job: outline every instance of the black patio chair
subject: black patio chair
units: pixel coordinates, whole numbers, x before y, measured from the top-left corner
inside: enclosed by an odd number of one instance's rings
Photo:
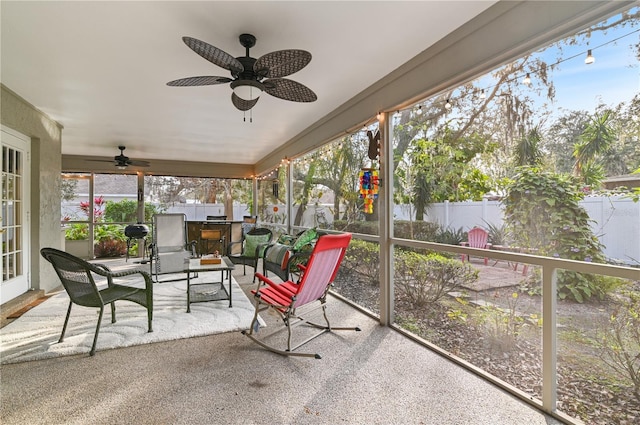
[[[92,264],[65,252],[52,248],[42,248],[40,252],[45,259],[51,263],[67,293],[70,299],[68,310],[59,342],[63,342],[73,303],[83,306],[100,308],[99,314],[92,347],[90,353],[92,357],[95,353],[97,339],[105,305],[110,303],[111,307],[112,324],[116,322],[115,301],[126,300],[139,304],[147,309],[148,323],[148,332],[152,332],[153,298],[152,280],[149,274],[137,269],[133,269],[120,272],[114,272],[104,265]],[[113,279],[135,274],[139,274],[144,278],[145,288],[140,288],[113,283]],[[93,273],[107,278],[107,288],[99,289],[95,282]]]
[[[259,257],[263,259],[264,251],[271,241],[272,237],[272,231],[266,228],[254,228],[246,233],[241,241],[231,242],[227,248],[227,257],[235,264],[243,264],[243,272],[246,276],[246,264],[252,266],[255,274]],[[241,247],[241,251],[236,253],[238,246]]]

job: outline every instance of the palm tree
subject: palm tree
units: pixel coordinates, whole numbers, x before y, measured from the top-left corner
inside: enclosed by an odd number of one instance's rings
[[[603,155],[608,152],[616,136],[615,132],[609,122],[611,114],[608,110],[601,115],[596,114],[590,121],[580,137],[578,143],[574,146],[575,170],[577,175],[583,177],[584,174],[583,169],[588,163],[593,163]]]
[[[533,167],[542,165],[543,159],[543,155],[540,146],[542,138],[540,132],[539,127],[536,127],[532,129],[523,137],[519,139],[514,149],[514,166],[523,166],[528,165]]]

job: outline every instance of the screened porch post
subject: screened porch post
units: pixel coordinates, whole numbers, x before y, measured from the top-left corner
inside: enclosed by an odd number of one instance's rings
[[[393,254],[394,250],[392,241],[393,235],[393,150],[391,140],[391,133],[390,113],[384,112],[379,122],[380,139],[379,146],[380,172],[381,180],[380,184],[378,208],[380,209],[379,218],[379,236],[380,274],[380,323],[387,327],[394,322],[394,294],[393,281],[394,269]]]

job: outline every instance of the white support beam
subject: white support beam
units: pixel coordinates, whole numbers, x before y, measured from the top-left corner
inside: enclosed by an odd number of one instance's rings
[[[382,113],[379,123],[380,139],[379,145],[380,149],[379,155],[380,161],[380,184],[378,204],[379,212],[379,236],[380,274],[380,324],[387,326],[394,322],[394,285],[393,281],[394,271],[394,246],[392,242],[393,234],[393,179],[394,171],[391,122],[389,113]]]
[[[542,317],[543,321],[542,352],[542,377],[543,381],[542,390],[542,401],[544,410],[551,413],[556,411],[557,405],[557,268],[549,266],[543,266],[542,273],[542,286],[543,306]]]

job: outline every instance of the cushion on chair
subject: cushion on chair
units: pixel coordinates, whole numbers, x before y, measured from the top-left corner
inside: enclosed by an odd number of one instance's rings
[[[291,235],[285,234],[281,234],[283,235],[280,235],[277,241],[277,243],[285,245],[291,246],[295,243],[296,239],[296,237]]]
[[[309,228],[298,237],[292,248],[294,252],[301,250],[305,246],[317,240],[319,236],[315,228]]]
[[[291,246],[279,243],[275,243],[274,245],[270,246],[265,257],[265,261],[275,264],[278,264],[283,270],[286,268],[288,260],[291,254]]]
[[[245,236],[244,247],[242,256],[251,258],[255,258],[256,254],[256,250],[259,245],[265,245],[259,254],[260,258],[262,256],[266,247],[270,240],[271,235],[252,235],[248,234]]]

